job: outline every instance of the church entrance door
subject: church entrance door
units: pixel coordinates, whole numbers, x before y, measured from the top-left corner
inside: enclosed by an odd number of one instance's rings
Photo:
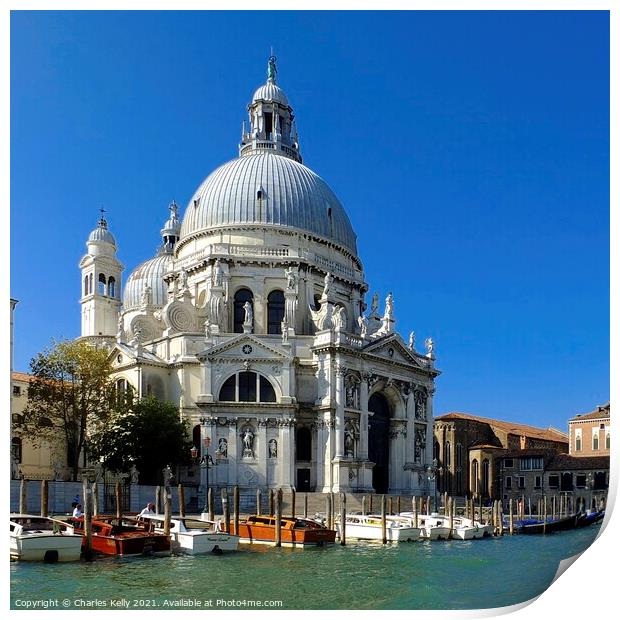
[[[373,487],[376,493],[387,493],[389,486],[389,428],[390,410],[389,405],[385,397],[381,393],[376,393],[371,396],[368,403],[368,410],[375,414],[370,417],[369,424],[368,437],[369,459],[376,464],[373,466],[372,480]]]

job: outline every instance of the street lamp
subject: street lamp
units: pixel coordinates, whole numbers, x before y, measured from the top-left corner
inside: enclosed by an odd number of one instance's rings
[[[208,512],[209,473],[209,470],[218,464],[209,453],[209,449],[211,442],[211,437],[206,437],[203,441],[204,453],[198,463],[201,470],[205,470],[206,490],[204,497],[204,505],[201,512],[203,513]],[[192,459],[194,462],[198,460],[198,448],[194,445],[190,450]],[[216,460],[220,455],[219,448],[216,452]],[[202,482],[202,474],[201,476],[201,484]]]

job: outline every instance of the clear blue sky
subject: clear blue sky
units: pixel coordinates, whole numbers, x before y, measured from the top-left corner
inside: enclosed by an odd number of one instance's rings
[[[248,12],[214,13],[135,12],[13,13],[11,32],[11,295],[20,300],[16,312],[15,369],[27,371],[30,358],[53,338],[79,336],[80,257],[103,204],[128,276],[134,266],[153,255],[171,198],[184,207],[201,180],[220,164],[235,157],[241,124],[254,89],[263,82],[270,44],[278,57],[278,83],[285,89],[296,112],[304,162],[328,182],[344,204],[358,236],[358,247],[372,291],[393,292],[398,329],[405,338],[412,328],[420,341],[432,334],[442,375],[437,384],[435,414],[454,410],[565,429],[567,418],[609,399],[609,33],[607,12],[398,12],[394,13]]]

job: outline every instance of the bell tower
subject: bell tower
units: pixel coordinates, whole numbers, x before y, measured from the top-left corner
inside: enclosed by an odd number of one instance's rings
[[[86,243],[87,253],[81,260],[79,264],[81,271],[81,337],[88,337],[107,336],[112,338],[116,335],[121,302],[121,276],[124,266],[116,259],[116,241],[108,229],[102,208],[101,216],[97,226],[90,234]]]

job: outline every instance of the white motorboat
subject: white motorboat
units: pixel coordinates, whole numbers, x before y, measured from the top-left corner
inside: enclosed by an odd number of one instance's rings
[[[10,514],[10,557],[15,560],[26,561],[62,562],[79,560],[81,552],[82,536],[74,533],[74,528],[62,521],[47,517],[25,514]]]
[[[445,525],[440,515],[434,514],[428,515],[422,514],[418,514],[418,525],[421,531],[420,537],[423,539],[432,540],[447,540],[449,537],[450,529],[448,525]],[[413,522],[414,516],[412,512],[401,512],[399,516],[409,519]]]
[[[345,534],[347,538],[382,541],[382,535],[381,516],[377,515],[362,515],[352,514],[346,516],[345,527]],[[421,534],[420,528],[413,527],[411,520],[391,515],[386,517],[386,537],[388,541],[414,541],[419,539]],[[339,536],[341,527],[339,517],[335,518],[338,537]]]
[[[187,527],[186,518],[178,516],[171,517],[170,527],[171,547],[173,552],[184,553],[193,555],[213,552],[217,553],[225,551],[236,551],[239,543],[239,537],[221,530],[220,523],[200,519],[201,523],[206,523],[209,527],[197,528]],[[164,515],[154,514],[140,517],[151,522],[156,532],[163,532],[164,526]]]
[[[463,525],[477,528],[477,532],[481,535],[474,537],[477,538],[488,537],[493,536],[493,526],[490,524],[484,524],[476,520],[473,520],[468,518],[462,517],[460,519]]]

